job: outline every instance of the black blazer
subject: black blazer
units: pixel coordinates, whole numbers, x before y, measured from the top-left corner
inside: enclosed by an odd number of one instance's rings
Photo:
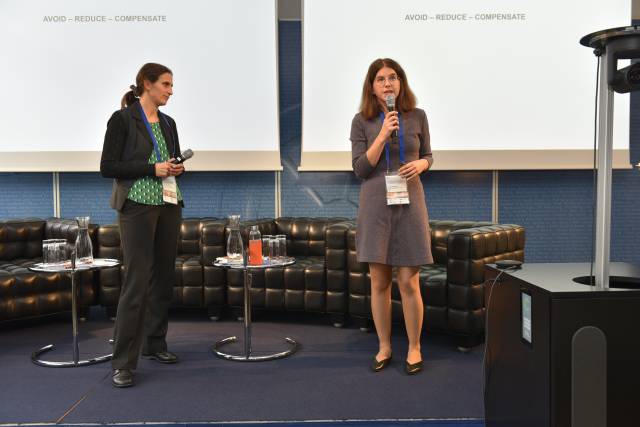
[[[114,112],[108,122],[103,147],[100,165],[101,176],[108,178],[114,178],[112,195],[110,203],[112,208],[121,210],[128,196],[129,191],[136,180],[146,176],[155,177],[155,165],[147,163],[153,149],[153,143],[140,113],[139,101],[135,103],[124,109]],[[174,120],[163,113],[159,113],[161,131],[165,139],[170,157],[175,157],[181,153],[176,125]]]

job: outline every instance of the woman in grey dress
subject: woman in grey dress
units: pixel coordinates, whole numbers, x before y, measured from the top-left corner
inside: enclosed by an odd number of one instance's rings
[[[362,179],[356,239],[357,261],[368,263],[371,277],[371,309],[379,341],[379,349],[370,367],[377,372],[385,368],[391,361],[391,296],[392,268],[396,268],[397,279],[402,299],[403,312],[409,343],[405,369],[408,374],[414,374],[422,369],[420,338],[423,319],[423,307],[419,284],[419,267],[432,262],[428,216],[420,174],[429,169],[433,163],[427,118],[423,110],[416,108],[416,99],[410,88],[404,71],[398,63],[391,59],[376,59],[370,66],[365,79],[359,113],[354,117],[351,128],[352,164],[355,175]],[[409,204],[388,204],[386,178],[388,174],[396,174],[406,179]],[[388,111],[387,100],[390,95],[395,99],[395,111]],[[399,131],[399,138],[395,137],[394,131]]]

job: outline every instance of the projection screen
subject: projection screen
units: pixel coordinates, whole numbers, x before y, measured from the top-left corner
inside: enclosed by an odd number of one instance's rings
[[[182,149],[191,148],[196,154],[187,164],[188,170],[280,170],[278,113],[277,24],[275,0],[211,0],[207,1],[113,0],[108,1],[68,0],[1,0],[0,5],[0,34],[2,58],[0,65],[0,79],[3,83],[3,101],[0,105],[0,153],[5,159],[0,166],[1,171],[97,171],[107,120],[120,106],[121,97],[135,81],[136,72],[145,62],[158,62],[172,69],[174,76],[174,93],[167,106],[160,109],[176,119]]]
[[[446,0],[303,0],[303,131],[301,170],[351,170],[349,137],[351,121],[359,106],[367,66],[376,58],[390,57],[398,61],[406,71],[409,83],[429,119],[436,169],[461,170],[549,169],[591,168],[593,164],[594,105],[597,61],[591,50],[579,45],[579,39],[586,34],[603,29],[628,25],[631,21],[631,0],[484,0],[461,0],[453,2]],[[614,167],[629,168],[629,96],[615,94]]]

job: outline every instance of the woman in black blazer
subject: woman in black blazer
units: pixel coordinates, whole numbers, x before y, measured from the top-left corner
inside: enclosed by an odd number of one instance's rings
[[[175,178],[184,172],[183,164],[173,164],[172,161],[180,152],[177,130],[173,119],[159,111],[159,107],[165,105],[173,92],[173,76],[170,69],[160,64],[148,63],[141,68],[136,77],[136,85],[122,98],[122,109],[114,113],[108,122],[102,153],[100,168],[103,177],[114,178],[111,206],[117,210],[123,256],[124,278],[118,305],[114,334],[113,369],[112,384],[117,387],[133,386],[133,371],[136,367],[141,349],[142,356],[164,363],[177,363],[178,357],[167,350],[166,338],[168,322],[168,308],[172,299],[178,236],[181,219],[182,195]]]

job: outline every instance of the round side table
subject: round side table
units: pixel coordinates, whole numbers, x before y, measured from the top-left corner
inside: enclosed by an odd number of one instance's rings
[[[228,257],[220,257],[214,263],[215,266],[241,270],[243,271],[244,290],[244,350],[243,354],[234,354],[225,352],[221,350],[224,345],[238,340],[236,336],[228,337],[216,342],[213,346],[212,351],[217,356],[227,360],[238,361],[250,361],[254,362],[274,360],[286,357],[294,353],[298,349],[299,345],[293,338],[288,337],[284,338],[289,347],[285,350],[281,352],[263,355],[253,355],[251,341],[251,287],[250,272],[254,270],[289,266],[295,263],[295,259],[291,257],[286,257],[268,262],[258,265],[247,264],[246,258],[242,263],[230,263]]]
[[[77,307],[78,303],[78,288],[76,282],[76,276],[78,272],[117,266],[121,262],[115,259],[95,258],[92,264],[77,264],[68,262],[64,263],[50,264],[37,263],[28,269],[35,272],[43,272],[68,273],[71,280],[72,304],[72,326],[73,348],[73,360],[69,361],[49,361],[40,359],[40,355],[45,353],[54,349],[54,344],[47,345],[33,352],[31,358],[33,363],[40,366],[60,368],[63,367],[75,367],[91,365],[108,361],[112,358],[112,354],[100,356],[85,360],[80,360],[79,355]]]

